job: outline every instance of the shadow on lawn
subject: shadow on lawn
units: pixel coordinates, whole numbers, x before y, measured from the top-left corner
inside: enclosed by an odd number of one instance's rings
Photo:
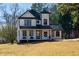
[[[28,42],[26,41],[22,41],[18,44],[34,44],[46,42],[59,42],[55,40],[29,40]]]

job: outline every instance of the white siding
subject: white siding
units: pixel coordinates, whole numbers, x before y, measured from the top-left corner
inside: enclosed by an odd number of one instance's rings
[[[36,19],[32,19],[31,25],[34,26],[36,26]]]
[[[22,33],[21,29],[19,33],[20,35],[19,34],[20,38],[19,40],[22,40],[23,35],[22,37]]]
[[[47,19],[47,25],[49,25],[49,14],[42,14],[42,25],[44,25],[44,19]]]
[[[16,27],[19,31],[20,21],[19,19],[18,19],[16,25]]]
[[[24,19],[19,19],[20,21],[20,26],[24,26]]]

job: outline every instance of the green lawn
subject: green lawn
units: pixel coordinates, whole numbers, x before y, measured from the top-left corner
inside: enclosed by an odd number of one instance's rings
[[[31,55],[35,56],[37,55],[37,56],[41,55],[39,56],[67,56],[74,55],[72,56],[77,55],[75,56],[79,55],[79,41],[66,41],[62,42],[44,42],[33,44],[27,44],[29,45],[25,44],[12,44],[14,45],[8,44],[0,44],[0,55],[28,55],[33,56]]]

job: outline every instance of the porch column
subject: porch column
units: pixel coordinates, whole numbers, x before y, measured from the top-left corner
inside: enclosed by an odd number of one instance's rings
[[[25,30],[27,31],[27,35],[26,39],[28,42],[29,38],[29,30]]]
[[[54,31],[54,38],[56,38],[56,31]]]
[[[59,34],[60,32],[60,38],[62,38],[62,32],[60,30]]]
[[[41,34],[42,38],[41,40],[43,40],[44,33],[43,35],[43,31],[44,32],[42,29],[42,36]]]
[[[22,30],[19,30],[19,40],[21,40],[23,36],[22,35]]]
[[[49,34],[50,38],[49,39],[53,38],[52,37],[52,30],[49,30]]]
[[[17,42],[19,42],[20,38],[20,33],[19,32],[21,31],[17,30]]]
[[[34,31],[33,34],[35,40],[36,38],[36,29],[32,30]]]

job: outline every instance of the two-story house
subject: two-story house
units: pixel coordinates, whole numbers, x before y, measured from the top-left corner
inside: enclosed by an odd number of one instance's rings
[[[48,40],[57,39],[61,39],[62,37],[62,31],[60,25],[50,25],[50,18],[49,20],[50,13],[48,11],[44,10],[43,11],[39,13],[34,10],[28,10],[24,13],[19,17],[18,16],[17,23],[17,41],[19,42],[25,40]]]

